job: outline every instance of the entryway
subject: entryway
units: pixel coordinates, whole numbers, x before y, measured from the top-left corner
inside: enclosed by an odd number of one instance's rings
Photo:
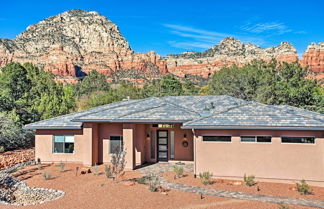
[[[157,130],[157,142],[158,162],[167,162],[168,160],[168,131],[166,130]]]

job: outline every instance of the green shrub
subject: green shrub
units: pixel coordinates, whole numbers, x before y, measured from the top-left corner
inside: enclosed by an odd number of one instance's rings
[[[60,169],[60,172],[64,172],[65,171],[65,167],[66,163],[65,164],[62,160],[59,165]]]
[[[296,184],[297,190],[300,194],[305,195],[312,194],[312,190],[308,184],[307,184],[305,180],[301,180],[299,184],[298,181]]]
[[[52,177],[50,172],[46,171],[42,174],[42,175],[45,181],[46,180],[50,180]]]
[[[104,169],[106,177],[108,178],[112,178],[112,174],[113,176],[112,172],[112,168],[109,164],[109,166],[105,165],[105,169]]]
[[[147,177],[149,188],[150,191],[152,192],[156,192],[158,191],[158,187],[160,184],[160,180],[159,176],[155,174],[152,174]]]
[[[95,164],[92,168],[92,173],[97,176],[100,174],[99,168],[97,164]]]
[[[4,153],[5,151],[5,150],[4,146],[0,146],[0,153]]]
[[[176,177],[179,178],[183,177],[184,172],[184,168],[182,166],[178,166],[176,164],[173,168],[173,170],[176,174]]]
[[[136,179],[136,182],[139,184],[147,184],[147,177],[143,176],[143,177]]]
[[[204,173],[200,173],[199,176],[203,184],[206,185],[212,184],[211,176],[212,178],[213,174],[210,172],[202,172]]]
[[[244,179],[243,179],[246,185],[251,187],[252,186],[256,184],[255,180],[254,182],[255,176],[254,175],[246,176],[246,174],[244,174]]]

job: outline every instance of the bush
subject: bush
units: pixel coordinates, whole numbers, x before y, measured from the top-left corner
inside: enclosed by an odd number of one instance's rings
[[[312,194],[312,190],[308,184],[307,184],[305,180],[301,180],[299,184],[298,181],[296,184],[297,190],[300,194],[305,195]]]
[[[160,180],[159,176],[155,174],[150,174],[152,175],[149,175],[147,179],[148,179],[149,190],[152,192],[156,192],[158,191],[158,187],[160,184]]]
[[[100,174],[99,168],[97,164],[96,164],[91,168],[93,169],[91,169],[93,174],[97,176]]]
[[[184,172],[184,168],[180,166],[175,165],[173,168],[173,170],[176,174],[176,177],[179,178],[183,177]]]
[[[108,178],[112,178],[112,174],[113,176],[112,172],[112,168],[109,164],[109,166],[105,165],[105,169],[104,169],[106,177]]]
[[[60,169],[60,172],[64,172],[65,171],[65,167],[66,163],[65,164],[62,160],[59,165]]]
[[[52,177],[50,172],[46,171],[42,174],[42,175],[45,181],[46,180],[50,180],[51,178]]]
[[[244,174],[244,179],[243,179],[246,185],[251,187],[252,186],[256,184],[255,180],[254,182],[255,176],[254,175],[246,176],[246,174]]]
[[[202,172],[204,173],[200,173],[199,176],[203,184],[206,185],[212,184],[211,177],[214,175],[210,172]]]
[[[2,148],[3,146],[5,150],[12,150],[20,148],[28,148],[34,146],[34,132],[25,130],[22,129],[20,124],[15,123],[11,116],[0,112],[0,145]]]
[[[5,151],[5,150],[4,146],[0,146],[0,153],[4,153]]]
[[[148,177],[144,176],[143,177],[136,179],[136,182],[139,184],[147,184],[147,178]]]

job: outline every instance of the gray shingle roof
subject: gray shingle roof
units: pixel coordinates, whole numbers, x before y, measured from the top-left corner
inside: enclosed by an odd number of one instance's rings
[[[266,105],[255,102],[250,102],[228,96],[220,95],[222,96],[169,96],[160,98],[154,97],[138,100],[127,100],[98,107],[88,110],[37,122],[32,124],[28,124],[25,128],[32,129],[80,129],[83,122],[122,122],[183,123],[182,128],[197,128],[261,128],[278,128],[309,129],[324,130],[324,115],[317,113],[293,107],[282,105],[277,106],[273,105]]]

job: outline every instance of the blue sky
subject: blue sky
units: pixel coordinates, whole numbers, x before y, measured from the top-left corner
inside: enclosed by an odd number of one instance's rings
[[[17,35],[25,30],[28,25],[36,23],[50,16],[56,15],[67,10],[78,8],[91,11],[95,10],[117,24],[122,33],[136,52],[145,52],[153,50],[162,55],[173,53],[180,53],[184,51],[202,51],[211,47],[227,36],[231,36],[245,42],[250,42],[262,47],[267,47],[277,45],[282,41],[290,41],[297,49],[300,55],[311,42],[319,42],[324,41],[324,14],[323,10],[324,0],[293,1],[277,0],[271,1],[253,0],[238,1],[186,0],[143,1],[137,0],[130,1],[116,0],[91,0],[63,1],[59,0],[51,1],[33,1],[11,0],[1,2],[0,23],[0,37],[12,39]]]

